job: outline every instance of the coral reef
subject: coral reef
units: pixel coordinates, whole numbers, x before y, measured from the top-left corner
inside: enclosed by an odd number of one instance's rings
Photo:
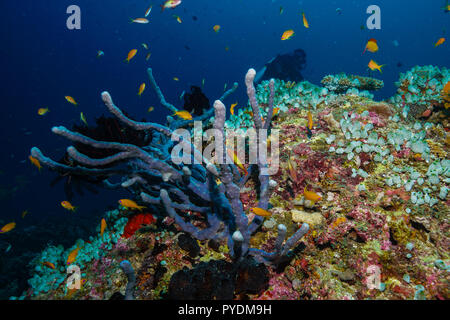
[[[264,173],[267,165],[265,157],[260,157],[256,164],[248,165],[246,175],[237,165],[217,163],[218,156],[226,157],[224,150],[211,161],[201,158],[198,165],[176,165],[167,157],[174,146],[168,137],[178,128],[189,128],[189,138],[178,137],[178,142],[187,142],[194,134],[193,121],[169,119],[167,126],[131,120],[116,107],[107,93],[101,95],[107,107],[120,121],[137,130],[152,133],[151,143],[141,146],[96,140],[58,126],[53,131],[75,142],[86,144],[97,149],[115,149],[115,154],[102,158],[88,158],[69,146],[68,154],[80,164],[69,166],[52,161],[35,148],[31,151],[43,164],[57,171],[105,177],[107,186],[127,188],[147,208],[139,214],[123,207],[107,213],[108,228],[103,237],[93,237],[87,242],[80,240],[72,248],[49,247],[33,262],[36,270],[30,281],[30,288],[19,299],[121,299],[130,294],[131,283],[119,266],[124,259],[133,267],[136,280],[133,295],[135,299],[397,299],[449,299],[449,198],[450,169],[448,128],[442,92],[449,79],[447,68],[414,67],[401,77],[398,94],[388,101],[373,101],[371,95],[354,87],[341,93],[304,82],[296,83],[277,80],[263,81],[256,89],[253,85],[254,69],[245,76],[249,104],[225,120],[225,107],[220,100],[215,101],[213,110],[195,118],[207,120],[205,125],[223,132],[227,128],[267,128],[280,133],[279,145],[280,169],[270,177]],[[83,288],[71,292],[64,284],[67,277],[65,271],[67,256],[80,246],[76,263],[81,268]],[[270,211],[271,215],[264,218],[249,210],[256,207]],[[432,115],[423,118],[413,105],[433,110]],[[162,104],[175,112],[157,87]],[[41,265],[45,261],[55,263],[55,270]],[[313,119],[309,135],[307,126],[309,115]],[[421,88],[413,96],[410,86]],[[191,149],[190,157],[203,157]],[[112,182],[112,176],[123,177],[119,182]]]

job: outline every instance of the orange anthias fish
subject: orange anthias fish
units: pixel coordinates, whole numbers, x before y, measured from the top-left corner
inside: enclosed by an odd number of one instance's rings
[[[77,246],[74,250],[72,250],[68,256],[66,264],[69,265],[70,265],[75,261],[79,251],[81,248]]]
[[[446,40],[445,38],[441,38],[435,43],[435,47],[436,47],[444,43]]]
[[[244,171],[245,175],[249,174],[248,173],[248,172],[242,163],[239,159],[238,156],[235,151],[227,148],[227,152],[230,157],[233,161],[235,165],[239,167],[240,169]]]
[[[294,37],[295,32],[291,29],[290,30],[286,30],[282,35],[281,40],[287,40],[291,38],[293,35]]]
[[[442,97],[444,101],[444,105],[445,109],[448,109],[450,106],[450,81],[448,81],[445,85],[442,92]]]
[[[308,191],[306,186],[305,185],[304,191],[304,195],[305,199],[315,202],[319,201],[323,198],[314,192]]]
[[[442,95],[445,100],[450,101],[450,81],[448,81],[444,86],[443,90]]]
[[[140,211],[147,207],[143,206],[140,206],[135,202],[133,200],[127,199],[122,199],[118,201],[119,203],[119,204],[128,209],[137,209]]]
[[[100,235],[102,238],[107,225],[106,220],[103,218],[101,221]]]
[[[269,217],[273,214],[272,213],[268,211],[261,208],[255,207],[250,209],[251,211],[252,212],[257,215],[263,217]]]
[[[38,111],[38,115],[43,116],[49,112],[49,109],[47,108],[39,108]]]
[[[171,116],[176,115],[184,120],[192,120],[193,118],[191,114],[187,111],[178,111]]]
[[[297,181],[297,177],[296,164],[293,160],[292,162],[291,156],[290,156],[287,161],[287,164],[289,175],[293,182],[295,182]]]
[[[215,25],[213,28],[213,29],[216,33],[220,31],[221,27],[220,25]]]
[[[10,222],[12,223],[9,223],[4,226],[0,229],[0,233],[6,233],[14,229],[16,225],[16,223],[14,222]]]
[[[182,23],[182,21],[180,17],[176,15],[173,15],[174,19],[175,17],[178,23]]]
[[[138,18],[134,19],[130,19],[131,21],[129,22],[133,23],[144,24],[148,24],[149,22],[149,20],[145,18]]]
[[[70,103],[74,105],[78,105],[74,98],[70,96],[65,96],[65,99]]]
[[[379,49],[379,48],[377,44],[377,40],[372,38],[367,42],[364,52],[363,50],[363,55],[366,51],[367,50],[373,53],[378,51]]]
[[[43,265],[49,268],[54,270],[55,269],[55,265],[53,263],[46,261],[41,263],[43,264],[41,265]]]
[[[142,83],[139,88],[138,95],[141,96],[144,91],[146,87],[146,84],[144,83]]]
[[[303,19],[303,24],[305,28],[309,28],[309,24],[307,20],[304,12],[302,13]]]
[[[312,115],[310,111],[308,111],[307,118],[308,119],[307,126],[307,132],[308,138],[311,138],[312,134],[312,133],[311,129],[312,131],[313,124]]]
[[[168,0],[164,2],[165,3],[161,5],[163,12],[166,8],[170,8],[173,9],[179,5],[180,5],[182,1],[180,0]]]
[[[132,58],[133,59],[137,52],[137,49],[133,49],[130,51],[129,52],[126,59],[125,60],[128,64]]]
[[[62,201],[61,204],[61,206],[65,209],[69,211],[74,211],[76,210],[76,206],[75,208],[69,201]]]
[[[235,102],[237,103],[233,103],[230,108],[230,112],[233,116],[234,114],[234,109],[237,105],[239,103]]]
[[[42,167],[38,159],[34,157],[31,155],[30,154],[29,159],[33,165],[37,167],[39,170],[40,171]]]
[[[371,59],[368,65],[368,66],[372,71],[377,70],[381,73],[382,73],[381,68],[386,65],[381,65],[381,66],[376,63],[376,62],[372,60]]]

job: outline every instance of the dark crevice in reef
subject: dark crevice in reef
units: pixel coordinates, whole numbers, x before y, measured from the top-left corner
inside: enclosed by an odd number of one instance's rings
[[[166,299],[185,300],[210,300],[214,299],[221,300],[230,300],[234,298],[238,295],[245,298],[246,294],[259,294],[268,288],[268,271],[265,265],[257,262],[252,257],[247,257],[241,259],[234,263],[231,263],[224,260],[212,260],[208,262],[201,262],[192,269],[184,268],[178,272],[174,273],[170,281],[168,293],[165,297]]]
[[[285,269],[291,262],[296,256],[300,255],[300,254],[306,247],[306,245],[302,242],[301,242],[292,250],[288,254],[281,256],[275,261],[274,260],[275,272],[278,273],[283,273]]]
[[[200,253],[200,248],[196,240],[190,235],[186,233],[182,233],[178,238],[178,245],[184,250],[188,252],[190,257],[193,258],[197,257]]]
[[[398,241],[396,240],[394,235],[391,229],[389,229],[389,234],[390,238],[389,239],[392,244],[393,246],[394,244],[394,246],[398,244]]]
[[[415,220],[410,220],[411,226],[417,230],[421,230],[426,232],[428,233],[429,231],[422,223],[414,221]]]

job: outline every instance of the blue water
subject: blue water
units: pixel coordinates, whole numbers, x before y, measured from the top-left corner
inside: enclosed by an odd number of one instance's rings
[[[163,122],[169,112],[159,104],[148,83],[146,68],[151,66],[155,77],[167,100],[177,106],[183,105],[178,96],[192,84],[199,85],[205,79],[204,91],[211,102],[222,95],[225,83],[239,82],[240,88],[225,104],[237,101],[242,105],[247,101],[242,78],[249,67],[260,68],[275,55],[301,48],[307,53],[307,64],[303,73],[304,79],[318,85],[324,75],[343,72],[368,76],[367,64],[370,58],[385,66],[382,74],[374,73],[377,78],[384,80],[386,86],[375,95],[377,100],[393,96],[398,75],[416,65],[450,66],[450,49],[448,41],[436,49],[433,44],[441,37],[447,37],[450,29],[450,14],[443,11],[444,0],[383,1],[267,0],[185,0],[177,9],[161,12],[159,5],[163,1],[147,0],[70,0],[23,0],[0,2],[1,56],[1,138],[0,177],[1,225],[15,220],[18,226],[12,233],[1,235],[0,240],[12,244],[11,251],[0,254],[0,287],[15,287],[7,293],[1,292],[0,298],[20,294],[25,281],[28,261],[48,243],[71,245],[79,237],[92,232],[107,207],[116,206],[119,197],[128,196],[126,192],[101,191],[98,195],[75,196],[72,203],[80,208],[76,213],[67,213],[59,204],[65,197],[62,183],[53,188],[48,185],[55,175],[44,168],[40,173],[27,160],[31,146],[38,146],[47,155],[59,159],[68,145],[67,141],[50,133],[51,126],[80,124],[79,115],[82,110],[91,125],[100,114],[108,115],[99,94],[106,89],[110,92],[116,104],[135,118]],[[381,30],[361,30],[367,19],[366,9],[371,3],[381,7]],[[73,3],[81,8],[81,30],[67,30],[66,25],[66,8]],[[152,2],[154,6],[147,25],[129,24],[129,19],[141,17]],[[369,38],[376,38],[380,47],[380,52],[361,54]],[[279,41],[285,29],[294,29],[296,34],[290,41]],[[127,54],[133,48],[139,49],[137,56],[128,64],[123,62]],[[141,98],[136,95],[141,82],[147,82],[147,89]],[[309,30],[302,27],[301,14],[304,10],[310,25]],[[145,60],[146,51],[140,46],[144,42],[148,44],[152,55],[149,61]],[[37,116],[37,108],[48,107],[51,111],[44,117]],[[64,100],[65,95],[73,96],[79,104],[77,108]],[[219,34],[211,30],[216,23],[222,26]],[[105,51],[104,57],[96,58],[97,50]],[[23,210],[31,212],[23,220],[20,216]],[[172,15],[179,15],[183,21],[180,25]],[[153,114],[146,113],[149,106],[155,106]],[[342,8],[342,13],[337,15],[336,8]],[[280,5],[285,11],[280,15]]]

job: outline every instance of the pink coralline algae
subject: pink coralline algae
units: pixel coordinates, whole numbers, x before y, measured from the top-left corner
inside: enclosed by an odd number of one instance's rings
[[[269,290],[265,291],[257,300],[298,300],[300,297],[299,293],[293,289],[292,284],[285,276],[284,274],[280,274],[271,278],[269,282]]]

